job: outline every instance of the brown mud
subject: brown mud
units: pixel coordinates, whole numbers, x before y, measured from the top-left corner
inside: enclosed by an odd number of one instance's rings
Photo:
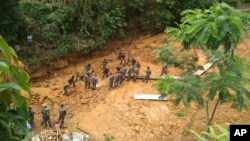
[[[165,101],[133,100],[134,93],[159,94],[159,92],[152,88],[153,80],[148,83],[143,83],[141,80],[125,82],[109,92],[108,87],[107,80],[101,80],[102,73],[101,70],[101,64],[104,58],[112,60],[107,63],[112,72],[115,72],[115,68],[119,63],[116,58],[117,53],[121,51],[125,52],[130,51],[135,59],[140,62],[141,66],[140,74],[144,74],[147,66],[150,66],[153,75],[159,75],[161,71],[161,64],[154,61],[155,55],[152,51],[165,43],[166,35],[163,33],[155,35],[147,35],[121,42],[119,41],[111,41],[104,50],[95,52],[86,57],[79,58],[77,63],[68,65],[66,68],[55,71],[53,75],[49,78],[43,79],[39,79],[35,82],[31,82],[32,96],[30,104],[36,112],[35,119],[36,126],[35,131],[37,132],[42,131],[40,110],[42,103],[47,103],[50,110],[52,122],[56,121],[58,117],[58,104],[63,103],[68,112],[65,121],[65,128],[70,131],[82,132],[79,128],[87,130],[92,134],[92,138],[96,140],[103,140],[103,135],[106,134],[114,136],[116,141],[187,141],[194,140],[195,136],[188,132],[189,128],[196,131],[204,131],[206,124],[205,108],[198,108],[193,102],[189,108],[185,108],[182,104],[179,106],[174,106],[169,100]],[[92,64],[93,69],[99,78],[100,83],[97,90],[84,90],[84,83],[81,81],[76,82],[76,87],[70,87],[69,96],[64,96],[62,87],[65,83],[76,71],[83,72],[83,66],[88,63]],[[214,119],[213,124],[236,123],[249,123],[250,111],[237,112],[236,110],[231,109],[231,102],[219,105]],[[250,42],[249,39],[239,45],[239,49],[236,53],[249,58],[250,51],[247,46]],[[198,64],[201,65],[207,61],[202,52],[198,51],[199,60]],[[179,75],[179,70],[175,68],[169,68],[169,75]],[[177,116],[177,112],[186,112],[185,116]],[[210,111],[214,103],[212,101]]]

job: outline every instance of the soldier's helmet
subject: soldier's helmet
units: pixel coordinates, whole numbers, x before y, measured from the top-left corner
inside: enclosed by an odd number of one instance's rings
[[[42,107],[47,107],[47,105],[48,104],[44,103],[43,102]]]

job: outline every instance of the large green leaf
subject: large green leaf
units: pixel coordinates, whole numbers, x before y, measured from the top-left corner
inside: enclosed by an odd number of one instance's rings
[[[11,56],[13,55],[16,56],[16,54],[14,50],[10,47],[9,46],[4,40],[0,34],[0,50],[9,62],[11,60]]]
[[[0,92],[5,91],[3,90],[10,89],[11,88],[16,90],[20,90],[22,88],[20,86],[14,83],[1,83],[0,86]]]

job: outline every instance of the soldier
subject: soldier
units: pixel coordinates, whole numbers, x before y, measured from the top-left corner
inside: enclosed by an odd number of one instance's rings
[[[31,107],[30,106],[28,110],[29,118],[29,123],[32,129],[33,128],[35,127],[34,124],[34,116],[35,112],[33,111]]]
[[[59,116],[58,121],[61,121],[63,125],[65,117],[67,113],[66,114],[66,109],[65,109],[63,104],[61,104],[58,111],[59,111]]]
[[[130,51],[128,51],[127,60],[127,64],[129,64],[132,59],[132,56]]]
[[[68,81],[68,82],[71,87],[72,84],[75,88],[75,76],[73,75]]]
[[[90,77],[87,73],[86,75],[84,75],[85,89],[89,89],[90,87]]]
[[[118,84],[119,86],[122,82],[123,76],[120,70],[118,73],[117,71]]]
[[[143,82],[145,81],[147,84],[149,77],[150,79],[151,72],[150,67],[147,67],[146,74],[144,79]]]
[[[44,127],[48,127],[47,126],[48,123],[49,127],[51,127],[50,114],[50,113],[49,109],[48,109],[46,104],[43,104],[42,107],[41,111],[42,115],[42,124]]]
[[[135,66],[136,62],[136,59],[134,58],[132,58],[131,63],[131,65]]]
[[[87,73],[90,69],[91,71],[91,64],[87,64],[83,67],[85,68],[85,73]]]
[[[133,77],[133,79],[135,82],[139,74],[139,68],[135,67],[134,70]]]
[[[110,69],[106,68],[103,70],[103,74],[102,79],[109,77],[108,76],[109,70]]]
[[[135,68],[138,68],[138,73],[137,71],[138,74],[136,75],[139,75],[140,68],[141,66],[139,62],[136,62],[135,64]]]
[[[129,65],[128,72],[128,77],[127,81],[129,81],[131,78],[131,76],[134,72],[134,66],[133,65]]]
[[[113,74],[111,73],[110,72],[109,83],[109,89],[110,91],[113,87],[114,80],[115,78]]]
[[[102,68],[104,72],[105,68],[106,70],[107,64],[108,63],[106,59],[104,59],[102,63]]]
[[[115,79],[114,80],[114,87],[117,87],[119,83],[118,72],[115,76],[114,74]]]
[[[64,95],[67,95],[68,90],[67,92],[67,90],[72,84],[75,88],[75,81],[74,80],[75,76],[74,75],[67,81],[66,85],[65,83],[63,87],[64,91]]]
[[[78,78],[81,80],[85,79],[84,78],[84,77],[81,73],[77,72],[76,73],[76,77],[75,82],[77,82]]]
[[[92,90],[95,90],[96,88],[97,82],[98,84],[98,80],[96,76],[97,75],[93,75],[92,80]]]
[[[162,71],[160,76],[164,75],[162,74],[167,74],[167,70],[168,70],[167,64],[164,64],[162,67]]]

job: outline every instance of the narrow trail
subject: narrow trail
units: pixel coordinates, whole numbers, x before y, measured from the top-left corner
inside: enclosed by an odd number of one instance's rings
[[[78,128],[86,129],[91,132],[96,140],[103,140],[103,135],[108,134],[114,136],[117,141],[141,141],[162,140],[166,141],[171,140],[180,140],[185,141],[194,140],[194,136],[185,131],[186,127],[199,131],[205,129],[205,110],[199,109],[193,103],[188,109],[181,105],[176,107],[169,101],[160,101],[134,100],[132,96],[136,93],[158,93],[152,86],[154,79],[144,84],[140,79],[136,82],[125,82],[116,88],[110,91],[108,90],[107,79],[100,82],[97,90],[85,90],[84,85],[82,81],[78,81],[75,88],[71,87],[70,92],[68,97],[63,95],[62,85],[77,71],[82,72],[84,64],[91,63],[93,69],[97,74],[99,81],[102,74],[101,69],[101,62],[105,59],[115,60],[116,54],[120,51],[130,51],[137,61],[139,61],[142,67],[139,74],[144,74],[147,66],[150,66],[153,75],[159,75],[161,71],[161,64],[154,61],[155,55],[151,52],[157,47],[163,45],[166,35],[163,33],[152,36],[148,35],[137,38],[127,42],[111,41],[103,51],[99,51],[92,53],[90,57],[79,58],[82,62],[77,64],[73,64],[62,70],[56,71],[53,77],[35,82],[31,84],[31,88],[33,97],[30,101],[30,104],[36,112],[35,119],[36,126],[35,131],[39,131],[44,128],[40,126],[41,118],[40,110],[42,103],[46,102],[51,112],[52,121],[56,121],[58,117],[58,105],[63,102],[68,112],[65,121],[65,127],[70,131],[76,131],[81,132]],[[231,109],[229,102],[219,106],[217,113],[215,116],[214,123],[223,123],[227,122],[234,123],[239,123],[250,122],[249,118],[250,112],[244,111],[239,113]],[[242,43],[236,53],[248,57],[250,53],[250,50]],[[202,52],[198,51],[199,60],[197,64],[202,65],[207,61]],[[110,61],[107,66],[111,68],[111,72],[115,72],[115,67],[120,63],[117,61]],[[179,74],[178,69],[171,67],[168,74],[178,76]],[[176,112],[186,111],[186,115],[182,117],[176,115]],[[244,44],[250,44],[249,39]],[[190,126],[190,118],[192,118],[192,123]],[[199,110],[199,114],[194,114],[198,112]]]

